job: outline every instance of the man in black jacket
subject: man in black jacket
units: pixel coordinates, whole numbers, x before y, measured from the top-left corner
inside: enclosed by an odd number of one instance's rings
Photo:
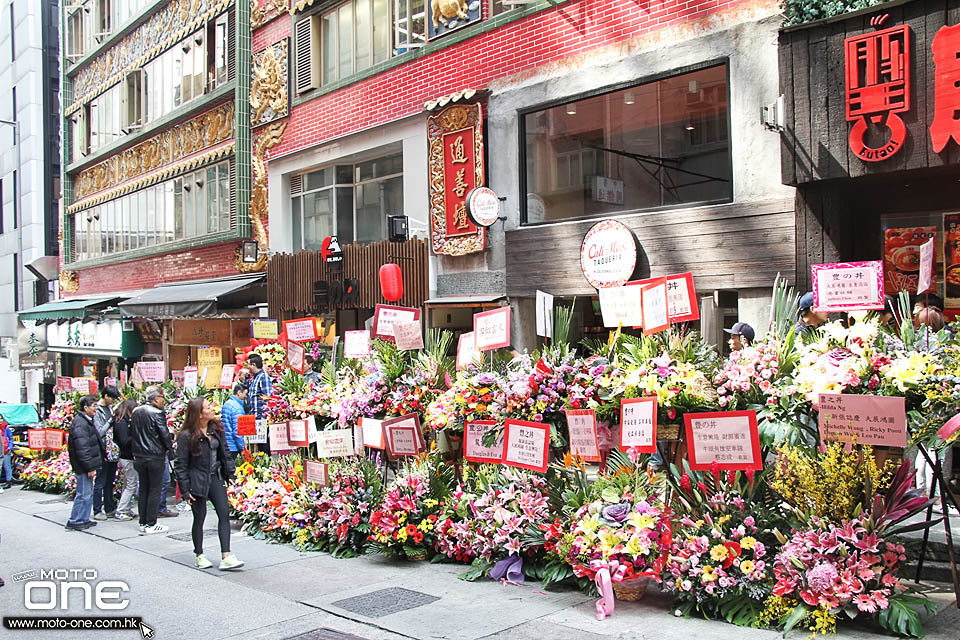
[[[134,458],[134,464],[139,476],[139,528],[141,535],[165,533],[169,528],[157,523],[160,492],[167,455],[171,448],[171,438],[166,422],[163,390],[155,385],[146,389],[146,403],[136,408],[131,417],[132,435],[132,451]]]
[[[80,411],[74,418],[68,436],[68,453],[72,469],[76,476],[77,489],[72,511],[65,528],[69,530],[83,530],[98,524],[91,520],[93,495],[94,479],[105,458],[103,444],[94,425],[93,418],[97,409],[97,396],[88,394],[79,401]]]

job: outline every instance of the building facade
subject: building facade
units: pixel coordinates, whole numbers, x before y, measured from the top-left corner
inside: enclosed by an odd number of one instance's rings
[[[11,0],[3,3],[0,23],[0,137],[3,141],[0,156],[0,327],[0,402],[40,401],[43,381],[51,375],[42,340],[36,340],[32,326],[20,325],[17,315],[19,311],[46,302],[52,294],[50,280],[56,281],[59,173],[59,147],[58,10],[56,1]]]
[[[284,252],[322,251],[323,239],[335,235],[342,246],[388,240],[392,215],[405,216],[409,235],[430,241],[429,299],[425,301],[428,325],[469,332],[473,313],[489,305],[513,306],[513,347],[535,348],[534,302],[537,289],[577,304],[575,322],[582,333],[604,330],[592,303],[598,294],[580,272],[580,244],[589,227],[602,219],[623,220],[640,243],[636,278],[692,271],[697,292],[713,308],[709,329],[715,337],[738,317],[764,327],[770,287],[778,271],[791,278],[795,272],[793,189],[780,183],[779,137],[761,126],[760,107],[777,99],[777,34],[781,20],[775,0],[611,3],[598,0],[509,2],[443,3],[412,0],[258,1],[254,9],[254,75],[259,55],[269,60],[285,51],[289,67],[290,113],[275,123],[285,128],[267,161],[271,249]],[[468,190],[485,183],[501,200],[500,218],[487,228],[480,227],[463,211]],[[354,324],[373,312],[362,308]]]

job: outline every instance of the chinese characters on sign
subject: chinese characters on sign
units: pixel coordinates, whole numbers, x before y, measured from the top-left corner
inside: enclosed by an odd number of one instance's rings
[[[585,461],[594,462],[600,461],[600,455],[597,431],[596,413],[591,409],[566,409],[566,414],[569,436],[571,454],[578,456]]]
[[[318,431],[316,443],[317,447],[318,457],[325,458],[347,457],[355,454],[353,439],[353,430],[349,428],[344,429],[326,430]]]
[[[642,311],[640,290],[627,286],[614,286],[599,289],[598,293],[604,327],[615,328],[622,326],[628,327],[635,326],[643,326],[643,311]]]
[[[237,433],[241,436],[255,436],[257,432],[256,419],[254,415],[239,415],[237,421]]]
[[[934,116],[929,129],[933,150],[938,153],[942,151],[951,139],[960,145],[960,120],[956,115],[960,107],[960,32],[960,24],[951,26],[943,26],[937,32],[931,45],[935,70],[934,75]]]
[[[822,440],[849,442],[855,440],[857,444],[886,446],[905,447],[907,443],[906,434],[905,398],[849,394],[819,394],[818,428]]]
[[[666,278],[660,278],[654,280],[651,284],[641,287],[642,325],[644,335],[650,335],[665,330],[670,326],[667,286]]]
[[[879,310],[884,308],[884,290],[883,269],[881,261],[836,263],[812,265],[812,286],[814,299],[813,310],[823,312],[861,310]]]
[[[478,358],[479,352],[476,348],[475,335],[472,331],[460,335],[458,342],[456,365],[457,370],[462,370],[468,365],[474,362]]]
[[[486,229],[477,225],[470,219],[467,209],[467,194],[476,187],[483,186],[485,181],[483,154],[482,111],[480,104],[463,105],[452,105],[428,118],[429,172],[429,192],[432,247],[435,254],[462,255],[483,250],[486,245]]]
[[[549,425],[539,423],[507,419],[504,426],[504,444],[502,462],[508,465],[541,472],[545,472],[548,466],[549,438]]]
[[[410,322],[398,322],[393,325],[393,330],[398,351],[416,350],[424,348],[424,344],[421,324],[419,320],[415,320]]]
[[[320,461],[304,460],[304,467],[305,481],[317,484],[321,486],[325,486],[329,484],[328,475],[328,463],[318,462]]]
[[[848,38],[844,41],[846,80],[846,119],[854,124],[849,135],[850,150],[863,161],[874,162],[885,160],[897,153],[903,146],[906,136],[906,125],[897,114],[910,110],[910,30],[908,25],[902,25]],[[867,146],[866,136],[870,124],[886,126],[890,132],[890,138],[878,147]],[[873,18],[870,23],[876,26],[882,24],[883,18]]]
[[[486,447],[483,443],[483,435],[497,426],[495,421],[477,421],[466,423],[464,429],[463,443],[464,457],[468,462],[485,463],[500,463],[503,451],[503,439],[502,434],[498,437],[493,445]]]
[[[619,447],[623,452],[633,447],[642,453],[656,453],[657,404],[657,397],[644,397],[640,398],[624,399],[621,403],[621,418],[620,441]]]
[[[308,429],[306,420],[290,420],[287,424],[287,439],[290,446],[297,447],[305,447],[309,445]]]
[[[146,383],[153,382],[163,382],[165,379],[165,361],[140,361],[135,364],[135,370],[138,374],[141,381]]]
[[[688,450],[691,468],[695,470],[708,470],[713,462],[718,463],[720,470],[762,470],[762,459],[755,411],[734,411],[690,414],[684,414]]]
[[[344,332],[344,358],[358,359],[368,356],[370,352],[370,333],[366,330],[356,330],[354,331],[348,331]]]
[[[306,353],[304,347],[298,343],[293,341],[287,343],[286,360],[287,366],[291,369],[302,374],[305,372],[305,359]]]
[[[410,414],[403,416],[383,421],[384,438],[389,456],[396,457],[418,455],[423,448],[422,438],[420,430],[418,414]]]
[[[223,363],[223,352],[221,348],[217,347],[209,347],[207,348],[198,348],[197,364],[199,369],[206,372],[204,378],[199,381],[202,386],[206,388],[216,388],[219,384]]]
[[[510,346],[510,331],[511,307],[502,307],[494,310],[474,314],[473,330],[476,350],[482,352]]]
[[[284,322],[284,329],[288,341],[293,342],[303,342],[316,340],[318,336],[316,326],[316,322],[314,318],[305,318]]]
[[[232,389],[233,381],[235,377],[236,365],[232,364],[222,366],[218,388],[225,389]]]
[[[288,441],[287,432],[287,423],[275,423],[269,425],[268,431],[270,451],[271,455],[278,455],[290,452],[294,449]]]
[[[255,339],[267,339],[276,340],[279,335],[277,319],[254,319],[250,321],[251,327],[251,337]]]
[[[394,325],[398,323],[418,321],[420,318],[420,310],[415,308],[410,308],[390,305],[376,304],[373,326],[373,336],[390,342],[395,342],[394,329]]]

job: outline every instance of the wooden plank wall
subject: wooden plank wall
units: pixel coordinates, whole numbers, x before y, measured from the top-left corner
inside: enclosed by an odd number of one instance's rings
[[[623,216],[616,218],[633,230],[638,240],[638,267],[635,277],[640,278],[692,271],[698,291],[771,286],[778,272],[793,280],[796,267],[794,203],[792,199],[668,210]],[[522,228],[506,232],[506,283],[508,296],[533,296],[539,289],[555,295],[595,295],[595,291],[585,280],[580,267],[580,248],[583,237],[596,220]]]
[[[347,305],[339,305],[333,308],[350,308],[373,309],[377,303],[386,303],[381,294],[379,282],[379,267],[391,261],[400,265],[404,283],[404,297],[397,304],[410,307],[421,307],[429,296],[429,261],[427,241],[416,238],[401,243],[385,241],[367,245],[343,245],[344,263],[342,274],[333,272],[323,260],[321,253],[316,251],[301,251],[294,254],[279,254],[272,257],[267,270],[267,296],[271,317],[284,318],[328,310],[315,305],[313,291],[315,282],[356,278],[359,283],[358,302]]]
[[[848,17],[818,22],[810,26],[781,31],[779,54],[780,87],[785,99],[785,129],[781,135],[781,166],[783,183],[796,185],[818,180],[875,175],[898,171],[960,164],[960,145],[950,143],[939,155],[932,151],[928,129],[933,117],[934,75],[931,47],[932,40],[942,26],[960,24],[960,4],[954,0],[914,0],[909,2],[877,6],[873,10],[857,12]],[[906,125],[908,134],[903,148],[889,160],[869,163],[859,159],[849,151],[848,137],[852,124],[846,121],[844,43],[845,38],[874,31],[869,19],[884,13],[890,14],[883,26],[909,24],[911,29],[910,110],[899,115]]]

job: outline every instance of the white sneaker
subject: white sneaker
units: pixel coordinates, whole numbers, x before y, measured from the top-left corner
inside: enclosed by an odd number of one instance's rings
[[[141,535],[162,534],[169,531],[169,527],[162,525],[156,524],[152,526],[147,526],[143,527],[141,531]]]
[[[146,529],[145,525],[140,524],[139,526],[138,524],[138,530],[140,534],[144,534]]]
[[[239,568],[243,566],[245,562],[239,560],[235,555],[231,554],[222,559],[219,566],[219,570],[230,570]]]
[[[214,565],[202,554],[196,555],[196,567],[199,569],[207,569],[212,567]]]

